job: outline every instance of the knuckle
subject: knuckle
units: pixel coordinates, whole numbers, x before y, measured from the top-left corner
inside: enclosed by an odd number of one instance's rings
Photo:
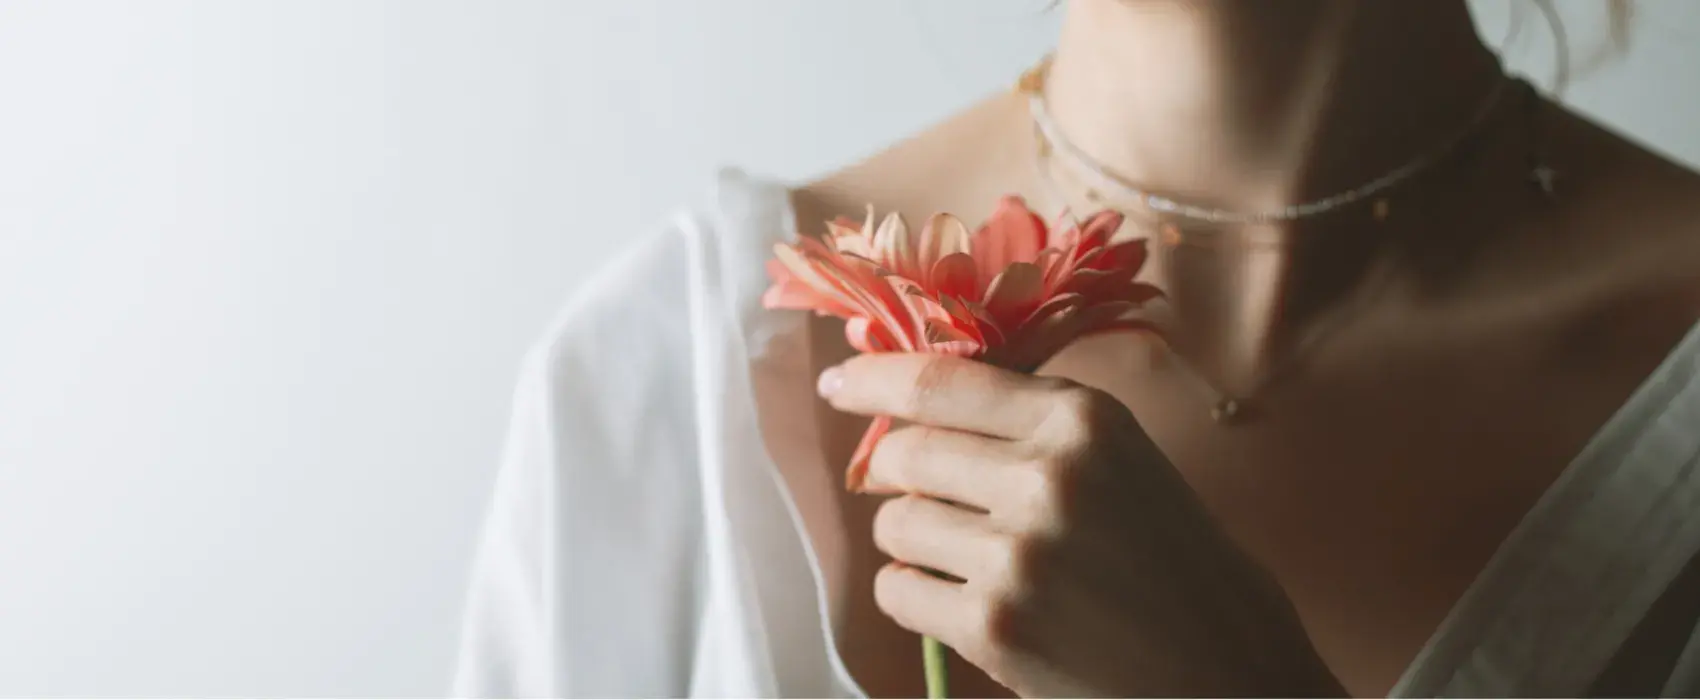
[[[922,441],[921,430],[913,426],[908,426],[891,431],[877,441],[870,457],[871,468],[878,472],[883,480],[898,481],[902,478],[904,467],[916,453]]]
[[[1081,385],[1056,393],[1051,412],[1044,424],[1043,436],[1066,455],[1081,456],[1104,445],[1136,424],[1130,411],[1119,400],[1105,392]]]
[[[877,542],[886,543],[900,543],[915,520],[921,504],[918,496],[906,495],[891,499],[880,505],[875,514],[873,525],[874,535]]]
[[[893,613],[896,609],[895,603],[897,594],[897,588],[901,582],[902,569],[894,565],[887,565],[880,568],[876,573],[874,580],[873,590],[876,606],[881,610],[889,614]]]
[[[938,439],[941,429],[923,425],[908,425],[892,431],[877,442],[870,458],[870,468],[877,481],[892,488],[904,488],[910,485],[912,472],[916,465],[926,459],[926,452]]]
[[[1080,440],[1089,437],[1104,413],[1104,402],[1107,397],[1100,391],[1076,385],[1054,393],[1054,404],[1048,422],[1057,432],[1057,436],[1066,440]]]
[[[1083,460],[1065,456],[1055,456],[1038,460],[1034,470],[1037,476],[1031,489],[1031,502],[1029,506],[1042,523],[1053,526],[1063,524],[1071,518],[1079,499],[1085,481]]]
[[[1061,393],[1084,387],[1079,383],[1068,378],[1048,375],[1033,376],[1032,379],[1040,390],[1051,393]]]
[[[1030,617],[1028,607],[1017,597],[1007,594],[994,594],[986,597],[981,604],[978,627],[976,656],[982,659],[995,659],[1007,656],[1023,648]]]
[[[910,408],[913,413],[923,412],[937,394],[947,386],[959,369],[953,357],[930,355],[924,357],[917,370],[909,396]]]
[[[1043,467],[1036,462],[1015,470],[1011,475],[1011,481],[1013,498],[1008,509],[1004,511],[1005,525],[1015,532],[1032,532],[1041,530],[1054,519],[1052,515],[1057,505],[1050,480]]]
[[[1043,538],[1030,535],[1015,535],[1006,537],[999,543],[995,577],[990,586],[991,590],[1003,591],[1022,596],[1031,596],[1040,583],[1039,578],[1045,568],[1045,562],[1049,555],[1050,542]]]

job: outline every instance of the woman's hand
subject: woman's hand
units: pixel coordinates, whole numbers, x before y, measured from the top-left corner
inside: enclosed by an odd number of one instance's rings
[[[874,524],[875,544],[896,561],[878,572],[876,602],[898,625],[941,641],[1020,695],[1321,696],[1343,693],[1314,651],[1290,604],[1273,580],[1229,541],[1204,510],[1198,499],[1121,404],[1106,394],[1064,381],[1028,376],[957,358],[908,354],[862,355],[821,375],[820,391],[836,408],[860,414],[892,416],[904,425],[881,440],[872,457],[867,490],[901,495],[881,505]]]

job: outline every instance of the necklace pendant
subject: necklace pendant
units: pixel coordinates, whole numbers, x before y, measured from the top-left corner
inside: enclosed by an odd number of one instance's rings
[[[1232,424],[1240,416],[1243,407],[1237,399],[1230,397],[1224,397],[1216,402],[1210,409],[1210,415],[1215,423],[1222,425]]]
[[[1542,162],[1537,162],[1529,171],[1529,182],[1537,191],[1549,200],[1557,199],[1557,181],[1559,174],[1556,169]]]

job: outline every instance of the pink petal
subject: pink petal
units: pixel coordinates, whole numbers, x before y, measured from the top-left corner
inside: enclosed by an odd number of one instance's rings
[[[1094,267],[1094,263],[1103,255],[1106,249],[1100,247],[1087,249],[1083,248],[1076,251],[1075,255],[1074,266],[1078,268],[1091,269]]]
[[[952,324],[949,320],[930,320],[927,325],[927,340],[929,344],[935,346],[939,344],[954,343],[967,343],[977,347],[981,344],[968,333]]]
[[[850,319],[846,324],[845,329],[846,338],[852,347],[860,352],[867,353],[892,352],[897,350],[898,345],[886,330],[866,317],[859,316]]]
[[[985,348],[982,344],[971,341],[953,341],[936,343],[932,345],[931,352],[959,357],[971,358],[980,355]]]
[[[987,312],[1003,326],[1007,328],[1022,320],[1043,301],[1044,279],[1038,267],[1030,263],[1013,263],[991,282],[986,293],[984,306]]]
[[[1060,310],[1048,317],[1045,323],[1024,330],[1021,342],[1006,345],[1006,355],[1002,360],[1008,368],[1026,372],[1035,371],[1057,353],[1078,339],[1078,319],[1081,315],[1080,307],[1069,307]]]
[[[1080,248],[1097,248],[1105,246],[1113,235],[1121,226],[1125,217],[1120,213],[1113,210],[1105,210],[1094,215],[1082,224],[1078,244]]]
[[[991,315],[980,304],[968,303],[964,305],[974,317],[985,343],[993,347],[999,346],[1006,342],[1007,335],[1005,331]]]
[[[958,299],[951,297],[941,297],[940,304],[950,316],[954,326],[971,336],[977,342],[985,342],[986,337],[977,321],[970,310]]]
[[[1101,267],[1137,271],[1142,268],[1148,257],[1148,248],[1146,239],[1135,239],[1108,247],[1099,263]]]
[[[911,351],[916,349],[899,316],[903,309],[903,305],[897,296],[883,280],[868,270],[859,270],[848,266],[843,268],[823,266],[821,272],[823,276],[833,280],[834,284],[862,310],[862,314],[871,318],[875,323],[882,324],[893,337],[898,346],[896,350]],[[871,265],[865,261],[858,263],[853,258],[846,258],[847,263],[853,264]]]
[[[966,228],[961,221],[947,214],[936,214],[930,218],[921,231],[917,247],[915,251],[917,267],[924,273],[932,272],[940,261],[949,256],[968,253],[969,249],[969,235]],[[931,282],[932,286],[936,287],[936,282]]]
[[[1054,248],[1046,248],[1038,254],[1035,264],[1042,270],[1045,281],[1045,292],[1046,296],[1053,295],[1065,283],[1069,272],[1073,269],[1069,263],[1071,256]]]
[[[919,318],[926,321],[935,321],[950,323],[952,319],[949,313],[938,300],[934,299],[917,286],[911,286],[906,289],[906,302]]]
[[[898,213],[892,212],[886,216],[879,226],[874,236],[872,244],[877,254],[876,259],[887,269],[910,279],[917,279],[920,275],[914,264],[914,254],[911,239],[911,234],[905,221]]]
[[[1033,311],[1020,325],[1024,328],[1044,323],[1049,317],[1065,309],[1082,305],[1085,298],[1078,294],[1064,294],[1047,300]]]
[[[945,323],[933,322],[928,328],[927,352],[963,357],[971,357],[977,355],[984,349],[984,345],[957,329]]]
[[[988,221],[975,235],[972,244],[972,254],[979,266],[981,280],[988,280],[1015,262],[1033,262],[1046,241],[1047,228],[1044,222],[1027,207],[1021,197],[1007,196],[1002,198]]]
[[[856,221],[847,217],[840,216],[827,223],[829,232],[837,236],[852,235],[856,235],[865,231],[864,224]]]
[[[767,266],[770,276],[775,276],[779,290],[770,289],[771,298],[765,293],[763,302],[773,301],[767,308],[810,308],[840,315],[853,315],[858,303],[828,276],[821,273],[828,266],[817,263],[791,246],[780,244],[775,246],[775,264]],[[798,287],[812,290],[820,296],[812,301],[802,297]]]
[[[800,283],[775,284],[766,290],[760,300],[766,309],[803,310],[843,318],[850,318],[859,315],[859,311],[851,307],[842,305],[838,300]]]
[[[950,321],[948,313],[940,306],[915,289],[903,296],[904,307],[908,314],[908,321],[913,329],[917,350],[926,351],[931,340],[929,333],[930,326],[935,322],[949,325]]]
[[[1066,209],[1057,218],[1057,224],[1053,225],[1047,238],[1046,246],[1052,248],[1065,251],[1073,251],[1078,245],[1080,234],[1080,221],[1074,217],[1070,210]]]
[[[978,292],[976,264],[972,257],[965,253],[958,252],[945,256],[937,261],[931,268],[930,286],[933,292],[942,297],[975,298]]]
[[[1055,291],[1059,293],[1078,293],[1093,296],[1094,287],[1100,282],[1110,277],[1109,273],[1102,270],[1090,269],[1076,269],[1065,279],[1061,283]]]
[[[877,416],[872,421],[864,433],[852,457],[851,462],[846,474],[846,489],[852,492],[860,492],[865,483],[867,473],[872,454],[879,440],[885,436],[892,428],[892,418],[885,416]]]

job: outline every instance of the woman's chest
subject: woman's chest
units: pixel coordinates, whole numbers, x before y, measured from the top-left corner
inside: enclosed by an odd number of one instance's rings
[[[1517,524],[1659,359],[1621,370],[1577,378],[1536,350],[1479,342],[1480,353],[1396,353],[1336,366],[1320,363],[1301,380],[1249,400],[1239,420],[1214,421],[1210,393],[1163,356],[1109,355],[1111,344],[1060,360],[1051,370],[1112,393],[1127,405],[1229,535],[1273,574],[1293,601],[1316,647],[1346,687],[1358,694],[1382,695],[1390,689]]]
[[[1221,425],[1210,418],[1211,397],[1192,379],[1126,340],[1103,338],[1078,344],[1045,370],[1109,392],[1126,404],[1229,535],[1273,574],[1292,599],[1316,646],[1347,688],[1358,694],[1383,695],[1394,684],[1517,524],[1580,451],[1670,351],[1681,328],[1617,344],[1603,357],[1574,357],[1516,340],[1472,339],[1430,352],[1352,353],[1350,362],[1320,361],[1278,392],[1253,398],[1244,420]],[[839,639],[846,664],[872,695],[919,692],[919,640],[891,624],[873,607],[870,583],[887,558],[873,548],[868,532],[876,500],[845,494],[835,515],[849,545],[839,552],[837,592],[845,613]],[[829,462],[842,463],[864,423],[823,415]],[[966,666],[956,674],[956,687],[976,695],[995,695],[1000,688]]]

